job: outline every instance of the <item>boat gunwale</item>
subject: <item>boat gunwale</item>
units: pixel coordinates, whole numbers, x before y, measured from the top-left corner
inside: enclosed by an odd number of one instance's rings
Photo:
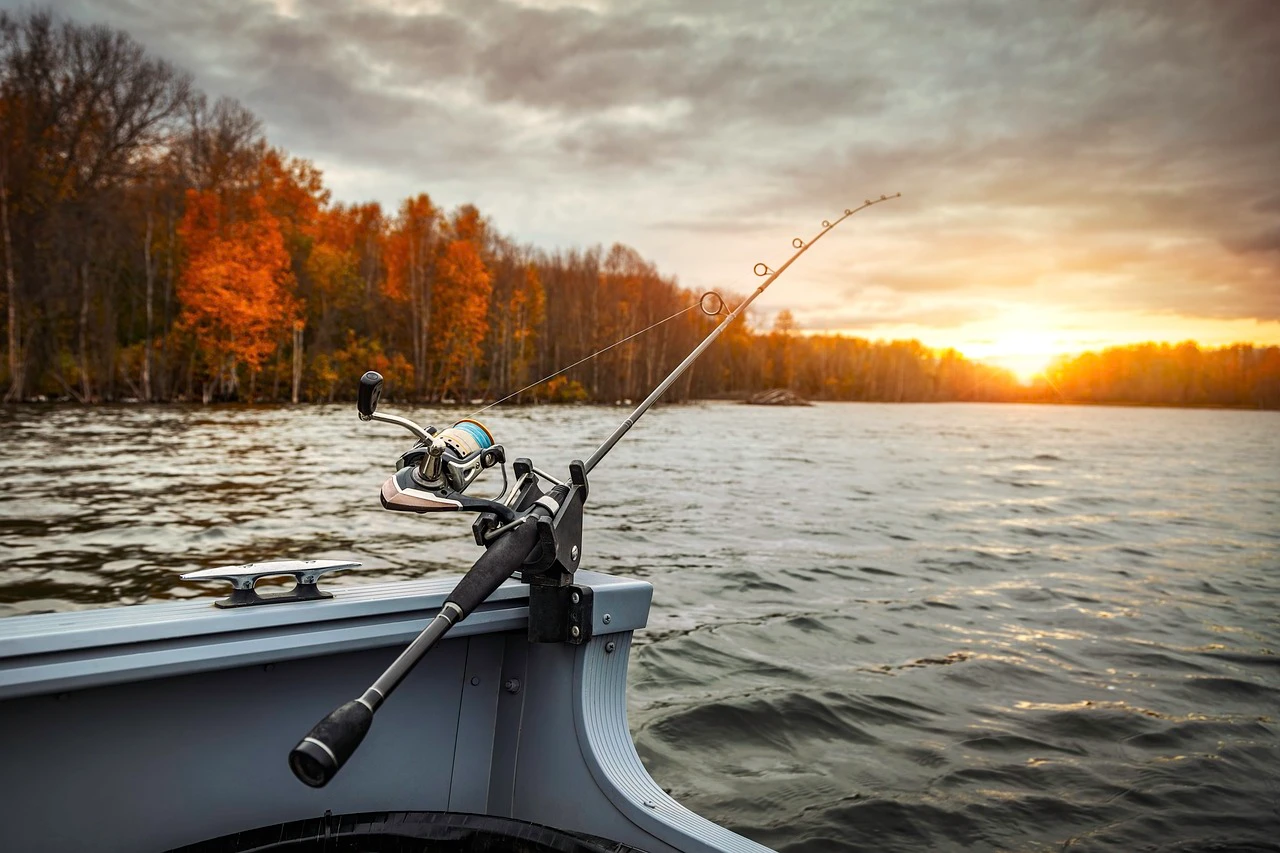
[[[457,579],[448,577],[413,581],[398,581],[333,590],[333,599],[228,609],[214,608],[212,598],[0,619],[0,699],[82,689],[134,680],[167,677],[398,645],[410,641],[442,607]],[[635,630],[645,626],[653,589],[649,582],[580,570],[575,579],[593,591],[593,635]],[[449,635],[453,638],[525,629],[528,622],[528,587],[520,582],[507,582]]]

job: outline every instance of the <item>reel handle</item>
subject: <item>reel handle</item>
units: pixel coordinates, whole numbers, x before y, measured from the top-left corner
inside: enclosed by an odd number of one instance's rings
[[[369,420],[373,418],[375,412],[381,396],[384,380],[381,374],[374,371],[369,371],[362,375],[359,381],[357,409],[362,420]]]

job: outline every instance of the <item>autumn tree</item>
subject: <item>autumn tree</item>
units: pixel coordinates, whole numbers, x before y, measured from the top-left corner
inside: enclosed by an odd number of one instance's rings
[[[783,308],[775,318],[772,332],[769,337],[770,347],[772,354],[772,364],[771,375],[773,379],[772,384],[792,389],[795,381],[795,351],[794,340],[796,329],[796,322],[791,311]]]
[[[508,313],[511,331],[510,348],[506,362],[509,366],[508,384],[522,387],[530,381],[529,370],[535,359],[537,344],[545,315],[545,295],[537,268],[533,263],[527,263],[513,292]]]
[[[448,243],[439,262],[438,286],[435,299],[436,332],[431,339],[431,349],[437,363],[436,398],[446,398],[452,393],[469,393],[475,379],[474,370],[484,357],[480,348],[487,331],[487,317],[491,285],[491,278],[474,241],[456,238]]]
[[[416,391],[420,394],[425,393],[428,379],[427,359],[431,325],[433,317],[436,265],[440,242],[437,231],[439,213],[425,193],[403,201],[395,222],[386,240],[386,276],[384,293],[389,301],[400,309],[394,313],[405,327],[411,349]]]
[[[145,155],[164,146],[190,93],[190,76],[151,56],[126,33],[101,26],[86,27],[63,21],[43,11],[19,16],[0,12],[0,134],[5,141],[2,170],[9,239],[6,263],[10,397],[24,397],[29,360],[50,368],[64,389],[85,401],[99,397],[97,380],[111,381],[108,365],[115,346],[116,281],[102,261],[123,193],[155,159]],[[64,346],[74,351],[71,377],[56,355]],[[45,290],[37,296],[37,281]]]
[[[213,192],[190,191],[186,211],[179,233],[187,250],[187,264],[179,284],[179,297],[183,305],[180,326],[192,334],[203,357],[205,372],[203,399],[234,396],[239,388],[238,370],[243,365],[251,377],[249,397],[253,396],[253,381],[267,357],[276,350],[281,329],[291,327],[298,308],[292,294],[293,277],[280,226],[260,194],[249,197],[245,216],[229,221],[225,207]]]

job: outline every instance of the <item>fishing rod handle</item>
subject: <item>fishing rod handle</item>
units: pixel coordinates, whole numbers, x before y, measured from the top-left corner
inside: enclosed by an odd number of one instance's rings
[[[459,582],[444,603],[440,612],[374,683],[362,698],[374,712],[445,633],[468,616],[523,565],[538,543],[538,531],[534,517],[550,512],[545,506],[537,506],[532,513],[491,544]]]
[[[358,698],[340,706],[318,722],[289,754],[289,766],[299,780],[311,787],[323,787],[337,774],[361,743],[371,727],[375,712],[391,692],[458,619],[452,612],[456,607],[447,604],[397,658],[387,670]]]
[[[308,734],[290,752],[288,761],[290,769],[299,780],[313,788],[323,787],[333,778],[358,747],[371,727],[374,711],[362,700],[353,700],[337,708],[316,724]]]
[[[318,722],[289,754],[289,766],[299,780],[311,787],[323,787],[335,776],[359,746],[371,727],[374,714],[390,693],[458,619],[452,612],[456,607],[447,604],[397,658],[387,670],[358,698],[340,706]]]
[[[529,517],[491,544],[456,586],[439,613],[373,684],[361,699],[374,713],[408,674],[452,626],[463,620],[521,566],[539,542],[536,523]]]
[[[359,746],[370,729],[375,712],[434,645],[455,625],[468,615],[519,569],[538,544],[539,539],[535,515],[550,515],[550,508],[540,504],[528,518],[490,545],[455,588],[436,616],[362,696],[339,707],[318,722],[289,754],[289,766],[299,780],[311,787],[322,788],[335,776]]]

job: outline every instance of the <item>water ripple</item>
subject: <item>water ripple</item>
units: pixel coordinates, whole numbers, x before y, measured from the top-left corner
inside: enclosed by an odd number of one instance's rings
[[[822,405],[802,410],[710,404],[655,409],[593,475],[583,565],[649,580],[657,587],[650,622],[633,649],[630,715],[639,751],[656,778],[695,810],[786,852],[919,849],[1280,851],[1280,417],[1274,413],[976,405]],[[405,440],[389,428],[360,423],[347,407],[0,409],[0,615],[129,603],[205,593],[175,579],[184,570],[250,560],[328,557],[363,561],[348,584],[460,571],[475,558],[466,518],[386,514],[375,495]],[[609,407],[500,409],[489,424],[509,448],[550,468],[589,451],[623,414]],[[418,410],[406,414],[437,423],[462,412]]]

